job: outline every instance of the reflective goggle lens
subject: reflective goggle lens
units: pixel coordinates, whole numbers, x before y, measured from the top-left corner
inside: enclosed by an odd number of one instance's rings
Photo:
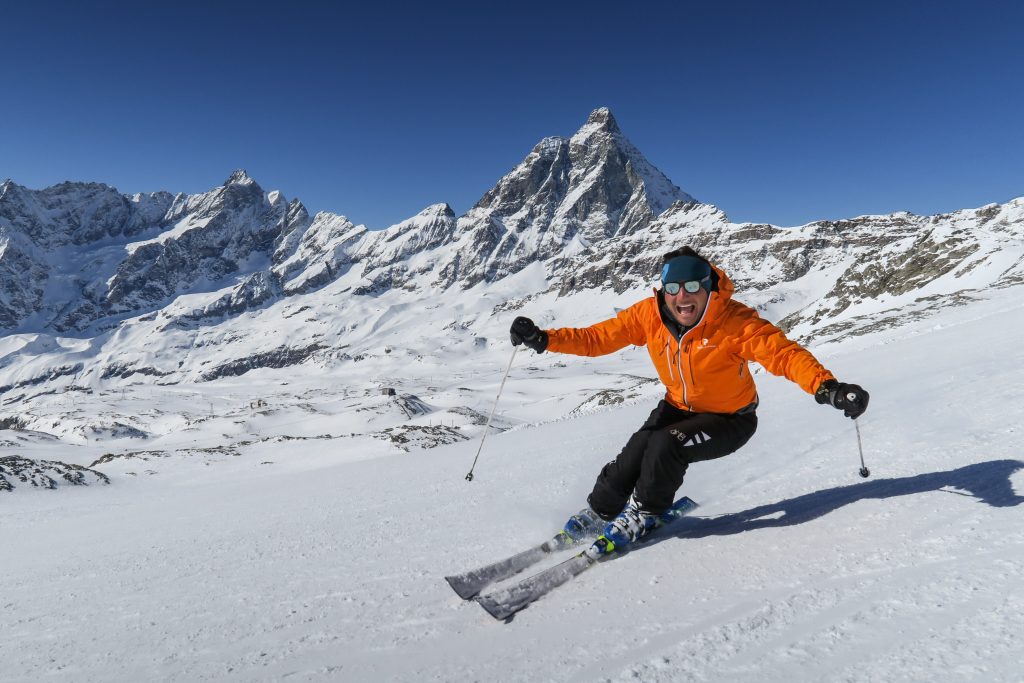
[[[682,287],[687,293],[696,293],[701,287],[701,282],[696,280],[691,280],[682,283],[676,282],[670,282],[664,283],[664,288],[667,293],[671,295],[677,295]]]

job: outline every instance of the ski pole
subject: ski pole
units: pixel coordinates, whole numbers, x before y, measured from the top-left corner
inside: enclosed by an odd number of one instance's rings
[[[859,471],[860,476],[867,479],[870,475],[870,470],[865,466],[859,423],[855,418],[854,420],[857,438],[858,449],[860,457],[861,467]],[[856,395],[851,393],[846,396],[851,401],[856,399]]]
[[[507,367],[501,381],[495,401],[490,414],[487,420],[483,434],[477,451],[471,467],[465,478],[469,482],[473,481],[474,477],[473,473],[484,443],[501,394],[506,380],[510,371],[517,351],[519,347],[515,346]]]

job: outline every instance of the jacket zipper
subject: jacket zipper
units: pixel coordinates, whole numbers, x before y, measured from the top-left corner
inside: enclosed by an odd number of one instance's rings
[[[676,356],[677,370],[678,370],[683,389],[683,401],[688,410],[692,410],[688,398],[688,389],[681,365],[682,345],[680,338],[680,343],[678,347]]]
[[[688,368],[690,372],[691,379],[693,380],[696,386],[696,378],[694,370],[693,361],[693,355],[689,352],[691,346],[693,342],[691,339],[687,341],[685,352],[686,350]]]
[[[710,293],[706,306],[699,320],[678,339],[678,344],[676,358],[676,363],[683,389],[683,400],[684,404],[688,410],[692,410],[688,397],[688,388],[681,365],[681,357],[683,349],[683,339],[689,334],[703,323],[711,303],[711,297],[714,293]],[[687,341],[687,346],[688,364],[690,364],[692,373],[692,359],[688,353],[690,343]],[[669,363],[670,377],[671,375],[671,363]]]

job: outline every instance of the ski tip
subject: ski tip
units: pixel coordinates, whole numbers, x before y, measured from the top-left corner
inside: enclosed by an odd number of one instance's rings
[[[486,596],[475,599],[477,603],[494,618],[505,623],[509,623],[518,610],[518,609],[511,608],[507,605],[491,600]]]
[[[469,600],[475,597],[479,593],[478,589],[462,581],[460,577],[456,576],[446,576],[445,579],[449,585],[459,597],[465,600]]]

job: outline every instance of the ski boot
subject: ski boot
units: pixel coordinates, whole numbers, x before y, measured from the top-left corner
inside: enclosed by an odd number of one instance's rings
[[[607,524],[589,551],[587,555],[606,555],[612,552],[620,551],[658,527],[662,525],[665,521],[662,516],[644,512],[633,494],[623,511],[611,522]]]
[[[605,522],[591,508],[587,507],[572,516],[564,525],[563,532],[574,541],[579,542],[587,536],[599,533]]]
[[[549,542],[551,550],[567,548],[578,544],[588,537],[596,536],[601,530],[604,522],[593,510],[587,507],[572,515],[558,534]]]

